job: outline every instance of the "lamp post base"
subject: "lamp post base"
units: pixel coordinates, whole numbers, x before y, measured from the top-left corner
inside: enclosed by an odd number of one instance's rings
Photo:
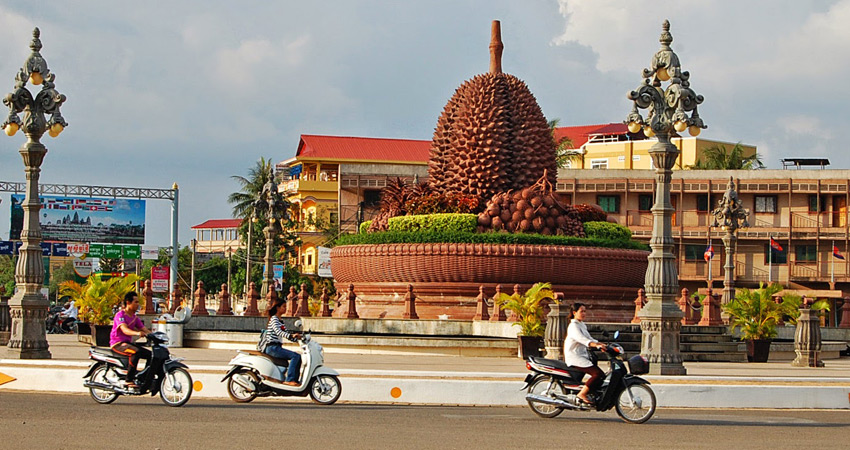
[[[48,344],[46,337],[47,302],[43,300],[39,294],[17,294],[10,300],[11,332],[7,346],[12,354],[18,359],[51,359],[52,356],[48,349]]]
[[[641,353],[650,363],[650,375],[686,375],[687,372],[683,364],[679,346],[680,340],[681,321],[683,316],[681,311],[671,298],[666,302],[657,301],[648,303],[642,312],[641,317],[642,342],[641,347]]]

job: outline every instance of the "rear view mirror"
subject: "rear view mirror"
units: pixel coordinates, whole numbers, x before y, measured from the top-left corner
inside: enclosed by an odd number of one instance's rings
[[[614,332],[613,340],[617,340],[619,336],[620,333],[619,330]]]

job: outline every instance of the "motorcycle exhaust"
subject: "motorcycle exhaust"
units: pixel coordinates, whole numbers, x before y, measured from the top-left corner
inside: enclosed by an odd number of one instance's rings
[[[92,381],[90,380],[84,380],[84,387],[94,388],[112,391],[118,393],[118,394],[129,395],[133,393],[125,389],[111,385],[106,384]]]
[[[527,401],[531,401],[541,403],[552,405],[564,408],[575,409],[579,409],[579,406],[559,399],[555,399],[548,397],[535,394],[527,394],[525,398]]]

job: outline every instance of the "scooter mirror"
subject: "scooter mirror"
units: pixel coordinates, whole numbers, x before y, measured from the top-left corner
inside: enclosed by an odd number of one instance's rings
[[[617,331],[615,331],[613,338],[615,340],[617,340],[619,336],[620,333],[619,330]]]
[[[294,322],[294,325],[296,329],[301,329],[303,325],[303,324],[302,320],[299,319]]]

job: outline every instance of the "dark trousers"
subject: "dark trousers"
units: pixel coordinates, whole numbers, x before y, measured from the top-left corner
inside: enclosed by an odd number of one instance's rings
[[[594,365],[589,367],[581,367],[569,366],[570,370],[574,370],[582,372],[590,376],[585,383],[589,387],[591,392],[593,392],[599,388],[604,380],[604,373],[598,366]]]
[[[129,357],[129,365],[126,377],[126,382],[134,382],[138,364],[140,359],[144,359],[149,362],[151,358],[151,351],[147,349],[131,343],[118,343],[113,346],[112,350],[119,354]]]

